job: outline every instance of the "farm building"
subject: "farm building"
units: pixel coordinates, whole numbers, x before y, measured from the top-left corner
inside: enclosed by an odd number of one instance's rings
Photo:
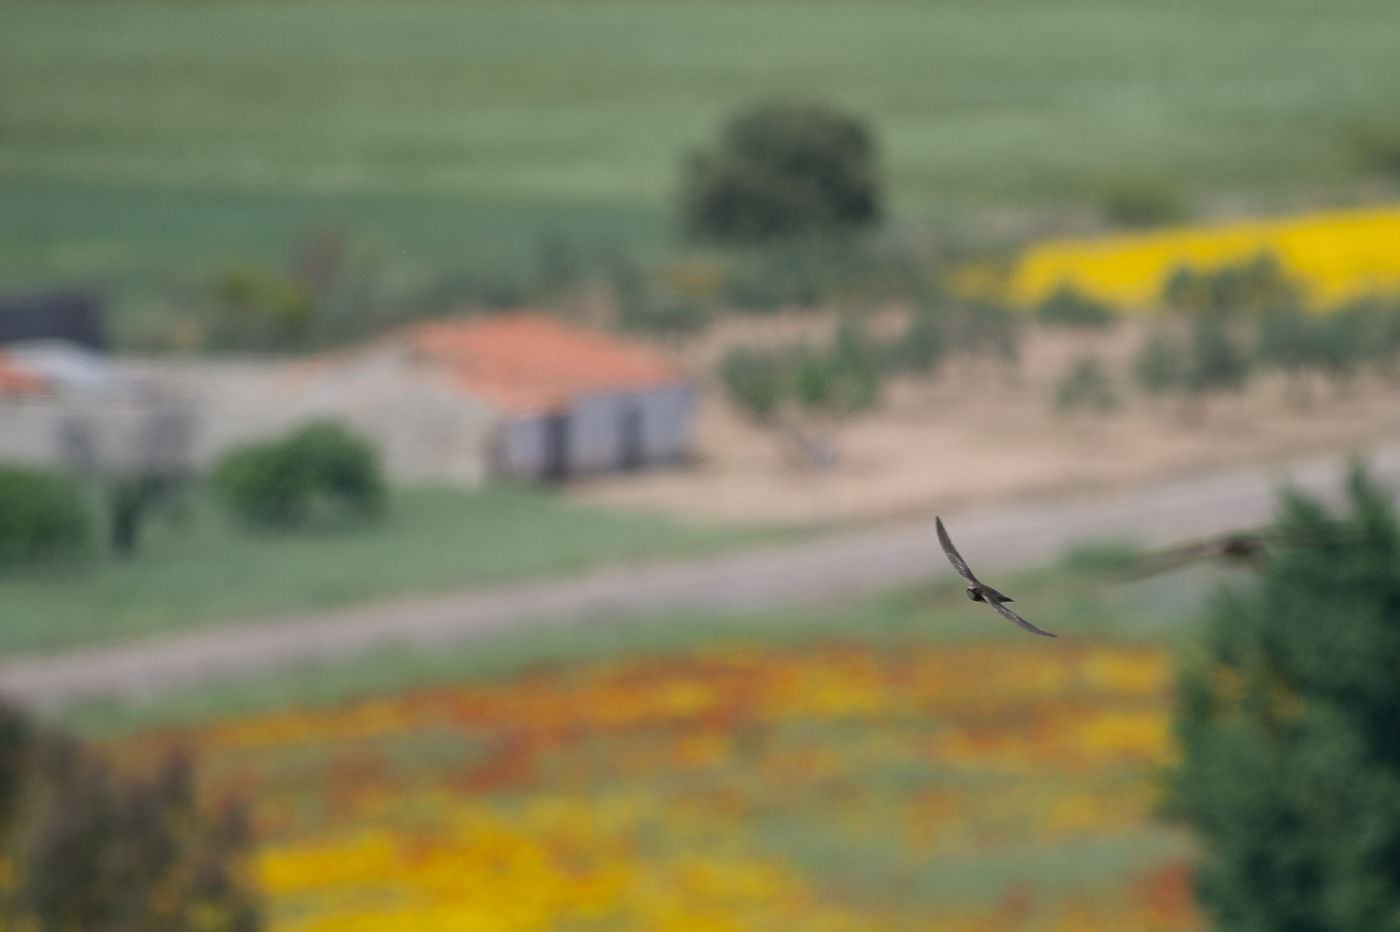
[[[71,435],[82,426],[103,463],[128,466],[144,454],[146,425],[166,422],[174,411],[188,422],[185,460],[193,467],[207,467],[232,445],[277,436],[313,418],[342,420],[376,444],[390,476],[399,481],[442,481],[476,486],[493,476],[546,480],[674,462],[687,455],[695,390],[672,360],[646,346],[535,314],[513,312],[409,326],[363,347],[293,363],[257,358],[112,360],[72,344],[34,343],[7,346],[0,357],[0,459],[56,463],[72,461]]]
[[[531,313],[508,313],[418,324],[358,351],[315,360],[302,370],[290,407],[301,417],[337,415],[378,443],[390,475],[409,480],[445,480],[475,484],[492,475],[529,479],[555,479],[676,462],[687,455],[695,389],[672,360],[647,346]]]

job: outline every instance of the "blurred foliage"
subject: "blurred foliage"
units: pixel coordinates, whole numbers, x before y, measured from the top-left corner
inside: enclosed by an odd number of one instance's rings
[[[1125,174],[1110,178],[1101,191],[1102,205],[1108,220],[1115,225],[1130,227],[1143,227],[1160,226],[1184,221],[1188,215],[1187,198],[1178,185],[1168,177],[1151,174]]]
[[[1111,325],[1117,319],[1111,307],[1079,292],[1071,285],[1065,282],[1036,307],[1036,316],[1041,323],[1079,328],[1102,329]]]
[[[967,356],[996,358],[1008,364],[1016,362],[1019,356],[1021,321],[1014,311],[1004,303],[987,299],[976,299],[951,305],[947,313],[950,350]]]
[[[1345,140],[1362,167],[1395,178],[1400,178],[1400,116],[1387,119],[1379,118],[1361,122],[1350,129]]]
[[[624,329],[628,330],[665,336],[687,335],[702,332],[711,324],[714,315],[712,309],[701,301],[684,295],[663,292],[642,294],[619,303],[619,322]]]
[[[887,299],[925,299],[936,292],[939,267],[938,258],[919,254],[903,244],[881,237],[842,237],[807,236],[754,246],[732,255],[725,264],[721,298],[735,309],[764,313],[786,308],[812,308],[843,299],[871,302]]]
[[[65,736],[40,729],[14,707],[0,701],[0,919],[5,927],[50,932],[97,930],[114,932],[253,932],[262,927],[249,856],[253,840],[241,808],[229,803],[210,813],[196,799],[194,773],[187,758],[172,754],[148,776],[121,775],[103,760]]]
[[[828,399],[816,406],[837,414],[853,413],[878,404],[882,380],[880,355],[866,329],[863,318],[856,314],[848,313],[841,316],[827,356],[826,364],[834,389]]]
[[[1160,395],[1172,391],[1185,383],[1188,366],[1187,354],[1181,340],[1168,329],[1160,327],[1145,339],[1134,357],[1133,370],[1135,378],[1140,388],[1149,395]]]
[[[762,349],[742,346],[731,348],[720,361],[719,376],[732,402],[760,422],[772,418],[785,401],[792,401],[800,410],[839,417],[869,408],[878,402],[887,355],[870,337],[859,314],[843,314],[829,345],[820,349],[805,344],[775,349]]]
[[[1221,311],[1211,310],[1194,315],[1191,319],[1191,353],[1185,386],[1195,395],[1221,390],[1237,391],[1243,388],[1250,372],[1250,355],[1231,316]]]
[[[1112,380],[1100,359],[1088,356],[1076,359],[1055,386],[1053,399],[1055,407],[1063,412],[1084,409],[1102,412],[1115,408],[1120,401],[1112,385]]]
[[[1391,491],[1378,486],[1357,466],[1350,477],[1349,513],[1338,517],[1317,501],[1292,492],[1283,498],[1280,524],[1290,535],[1315,543],[1271,554],[1260,579],[1250,587],[1220,593],[1198,657],[1181,669],[1175,724],[1182,756],[1171,776],[1171,811],[1187,821],[1203,844],[1197,865],[1197,897],[1220,928],[1342,930],[1400,928],[1400,676],[1400,625],[1400,534]]]
[[[729,349],[719,363],[720,378],[731,401],[755,419],[762,420],[772,415],[785,394],[785,371],[787,364],[783,354],[775,351],[740,346]]]
[[[80,485],[62,473],[17,465],[0,465],[0,572],[22,565],[71,560],[88,554],[94,539],[95,521],[90,504]]]
[[[932,374],[948,350],[948,344],[946,315],[937,304],[930,301],[919,302],[913,310],[903,333],[883,348],[886,369],[893,371],[904,371],[924,375]]]
[[[214,488],[232,514],[248,525],[269,528],[297,528],[311,523],[336,524],[373,518],[381,515],[387,491],[374,447],[335,421],[319,421],[309,424],[280,440],[241,446],[225,454],[216,466],[212,478]]]
[[[685,230],[696,238],[746,244],[811,233],[838,233],[871,226],[880,220],[881,204],[875,147],[870,131],[862,120],[822,104],[773,102],[756,105],[737,114],[726,125],[713,149],[692,153],[685,163],[681,187],[681,212]]]
[[[1300,303],[1301,287],[1286,274],[1277,259],[1270,253],[1263,253],[1251,259],[1206,270],[1180,265],[1172,271],[1164,284],[1162,297],[1170,307],[1187,312],[1256,312],[1266,307],[1283,304]]]

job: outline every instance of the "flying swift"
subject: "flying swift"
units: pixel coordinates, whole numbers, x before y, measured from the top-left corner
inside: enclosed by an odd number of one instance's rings
[[[940,518],[936,515],[936,530],[941,545],[951,564],[969,584],[966,589],[969,600],[987,603],[1000,615],[1028,631],[1046,637],[1057,637],[1053,633],[1040,629],[1006,607],[1005,603],[1014,601],[997,590],[981,582],[972,572],[953,544]]]

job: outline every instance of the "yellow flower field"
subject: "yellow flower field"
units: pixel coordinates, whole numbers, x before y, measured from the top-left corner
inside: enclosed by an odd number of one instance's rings
[[[618,930],[1182,930],[1195,928],[1182,837],[1152,822],[1157,768],[1169,760],[1169,671],[1165,652],[1156,647],[995,642],[986,644],[735,646],[692,654],[543,667],[509,677],[316,708],[229,718],[192,730],[167,729],[126,740],[117,753],[136,762],[178,743],[198,754],[209,798],[246,797],[265,843],[259,864],[274,929],[282,932]]]
[[[1305,288],[1307,301],[1316,308],[1332,306],[1370,294],[1400,293],[1400,207],[1325,212],[1211,226],[1086,238],[1051,239],[1031,246],[1022,256],[1010,275],[1009,298],[1018,304],[1035,304],[1066,282],[1080,292],[1121,308],[1138,308],[1154,304],[1171,272],[1181,264],[1205,271],[1270,252]]]

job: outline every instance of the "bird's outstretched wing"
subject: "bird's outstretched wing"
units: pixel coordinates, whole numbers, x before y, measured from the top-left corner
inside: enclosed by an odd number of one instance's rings
[[[988,602],[996,612],[1024,629],[1036,634],[1047,637],[1057,637],[1057,635],[1039,628],[1027,621],[1016,613],[1008,608],[1001,601],[994,599],[987,599]]]
[[[940,517],[936,516],[936,530],[941,546],[950,562],[959,574],[969,581],[977,585],[981,585],[953,544],[942,522]]]

